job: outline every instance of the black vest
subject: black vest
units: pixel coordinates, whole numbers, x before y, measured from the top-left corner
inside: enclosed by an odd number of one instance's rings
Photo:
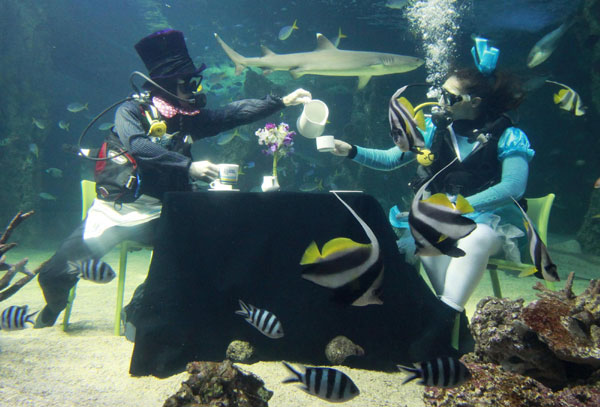
[[[440,192],[455,195],[460,194],[464,196],[469,196],[484,190],[501,181],[501,164],[497,157],[498,141],[505,130],[513,124],[508,116],[502,116],[494,122],[487,123],[480,129],[473,130],[468,136],[472,139],[486,140],[474,151],[469,154],[462,162],[456,161],[441,174],[432,181],[429,187],[431,194]],[[410,183],[412,187],[417,189],[432,176],[457,157],[452,144],[450,132],[447,128],[437,128],[434,134],[431,150],[435,157],[434,163],[427,167],[419,166],[416,180]]]

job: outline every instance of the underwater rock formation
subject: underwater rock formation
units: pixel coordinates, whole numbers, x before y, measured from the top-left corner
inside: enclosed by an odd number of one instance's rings
[[[486,363],[468,362],[474,358],[472,354],[461,358],[470,371],[472,378],[462,385],[454,388],[446,389],[431,387],[426,388],[424,394],[424,401],[427,406],[445,407],[458,406],[480,406],[511,407],[515,406],[550,407],[568,406],[573,407],[590,407],[600,405],[600,386],[574,386],[555,392],[534,379],[506,371],[501,367],[492,363]]]
[[[254,348],[250,343],[245,341],[235,340],[230,343],[226,351],[226,358],[234,362],[247,363],[251,359],[254,354]]]
[[[476,342],[475,354],[480,361],[499,364],[506,370],[531,377],[553,388],[561,388],[575,380],[589,378],[594,371],[600,367],[600,289],[600,282],[592,280],[588,288],[577,297],[572,291],[573,273],[571,273],[563,290],[554,292],[546,288],[539,281],[533,288],[539,291],[539,299],[523,308],[523,300],[514,301],[487,297],[479,303],[471,323],[472,333]]]
[[[439,406],[515,406],[519,405],[536,406],[600,406],[600,344],[598,335],[600,331],[600,281],[592,280],[588,288],[577,297],[572,291],[574,274],[570,273],[563,290],[551,291],[539,282],[534,287],[539,293],[539,299],[524,307],[523,299],[513,300],[488,297],[481,300],[471,321],[471,330],[476,343],[475,352],[462,358],[473,378],[461,386],[450,389],[426,388],[424,398],[426,405]]]
[[[342,364],[345,359],[350,356],[360,356],[364,355],[364,351],[362,347],[358,346],[345,336],[337,336],[328,343],[325,350],[325,354],[328,360],[332,363],[336,365]]]
[[[190,362],[187,366],[187,371],[190,375],[189,379],[182,383],[180,390],[174,395],[168,398],[162,407],[210,407],[225,406],[248,407],[268,407],[268,401],[274,393],[266,389],[263,381],[253,374],[243,372],[233,365],[231,361],[226,360],[222,363],[212,362]]]

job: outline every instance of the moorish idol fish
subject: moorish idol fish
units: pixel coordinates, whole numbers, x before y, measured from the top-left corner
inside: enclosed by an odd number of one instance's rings
[[[244,317],[248,323],[255,327],[258,330],[267,337],[275,339],[282,338],[284,334],[281,322],[273,313],[263,309],[257,308],[250,304],[246,304],[241,300],[239,300],[240,310],[236,311],[235,313]]]
[[[34,324],[32,317],[38,313],[38,311],[28,314],[28,306],[27,305],[23,306],[11,306],[5,309],[1,314],[0,329],[8,331],[13,330],[18,330],[26,328],[26,323]]]
[[[116,276],[116,274],[112,268],[106,263],[97,259],[90,258],[79,262],[68,262],[70,273],[77,274],[80,278],[97,283],[107,283],[113,280]]]
[[[414,364],[415,368],[397,365],[398,369],[413,374],[404,380],[402,385],[413,380],[419,378],[418,384],[443,388],[449,388],[457,386],[463,383],[469,379],[471,375],[468,369],[463,363],[456,359],[451,357],[439,358],[425,362],[419,362]]]
[[[512,199],[519,208],[522,213],[528,237],[530,255],[535,267],[528,272],[524,272],[519,275],[521,277],[533,274],[537,278],[552,282],[560,281],[557,271],[557,266],[552,261],[550,257],[546,246],[535,229],[531,220],[519,203],[513,198]]]
[[[424,119],[422,109],[416,116],[412,106],[409,101],[400,95],[410,86],[406,85],[395,92],[391,98],[389,104],[389,110],[388,115],[390,127],[390,135],[396,145],[404,152],[411,151],[416,152],[425,145],[423,136],[418,128],[425,129]]]
[[[281,383],[293,383],[297,382],[305,385],[299,388],[309,394],[310,394],[330,402],[345,402],[359,395],[360,391],[351,379],[345,374],[337,369],[322,367],[304,367],[306,373],[301,373],[296,370],[286,362],[282,362],[284,365],[293,375]]]
[[[373,231],[358,215],[351,207],[334,192],[332,192],[359,222],[371,242],[367,244],[358,243],[348,238],[342,237],[335,238],[325,243],[321,252],[314,240],[305,251],[300,262],[302,269],[302,277],[323,287],[335,289],[354,281],[370,270],[382,268],[382,261],[379,243]]]
[[[567,111],[577,116],[581,116],[585,114],[587,108],[584,106],[578,93],[568,86],[564,84],[554,81],[546,80],[547,83],[551,83],[563,87],[558,93],[554,94],[553,99],[554,103],[558,105],[562,109]]]
[[[435,174],[418,190],[413,199],[409,213],[408,220],[410,231],[415,241],[416,247],[415,254],[421,256],[435,256],[443,254],[453,257],[461,257],[465,255],[464,251],[456,247],[457,241],[471,233],[476,227],[475,221],[463,216],[463,213],[473,212],[473,208],[464,197],[459,194],[454,205],[445,194],[439,193],[434,195],[423,201],[424,192],[435,177],[455,162],[456,158]]]

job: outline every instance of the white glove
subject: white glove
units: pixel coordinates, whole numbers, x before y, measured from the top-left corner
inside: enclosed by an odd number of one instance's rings
[[[191,178],[197,179],[201,179],[209,182],[219,177],[219,167],[211,162],[205,160],[203,161],[195,161],[190,165],[189,170],[189,174]]]
[[[349,154],[352,148],[352,146],[348,143],[341,140],[335,139],[334,142],[334,149],[331,153],[338,156],[342,156],[347,157]]]
[[[311,93],[301,88],[299,88],[293,92],[283,97],[282,100],[285,106],[289,106],[296,105],[309,102],[312,98]]]

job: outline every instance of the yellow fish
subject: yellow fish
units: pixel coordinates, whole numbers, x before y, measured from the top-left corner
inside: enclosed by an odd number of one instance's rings
[[[585,113],[587,108],[584,106],[578,93],[568,86],[564,84],[554,81],[546,80],[546,82],[554,84],[563,87],[558,93],[554,94],[553,99],[554,103],[558,105],[562,109],[574,114],[576,116],[583,116]]]

